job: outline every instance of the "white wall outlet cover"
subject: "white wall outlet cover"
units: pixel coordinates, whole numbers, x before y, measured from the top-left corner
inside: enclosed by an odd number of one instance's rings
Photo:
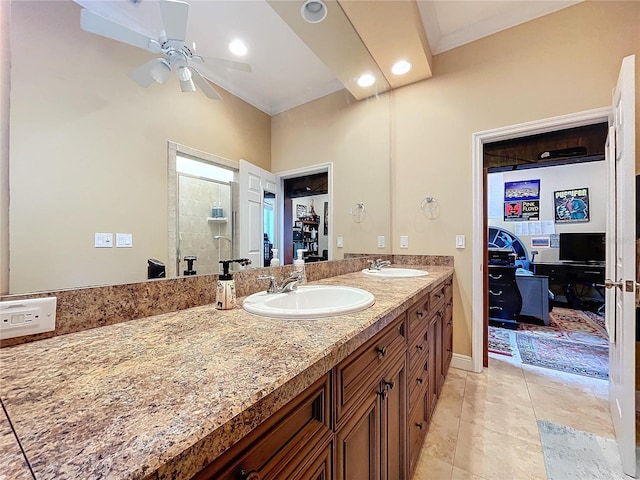
[[[131,248],[132,246],[132,234],[116,233],[116,247],[119,248]]]
[[[0,303],[0,339],[5,339],[46,332],[55,330],[55,325],[57,297],[45,297],[32,299],[5,301]]]
[[[338,248],[342,248],[344,245],[343,237],[342,236],[338,236],[336,239],[336,245]]]
[[[377,244],[378,248],[384,248],[385,246],[385,237],[382,235],[377,237]]]
[[[407,236],[400,236],[400,248],[404,248],[405,249],[409,247],[409,237]]]
[[[465,235],[456,235],[455,246],[457,249],[461,249],[465,248]]]
[[[113,233],[95,233],[94,242],[94,248],[111,248],[113,245]]]

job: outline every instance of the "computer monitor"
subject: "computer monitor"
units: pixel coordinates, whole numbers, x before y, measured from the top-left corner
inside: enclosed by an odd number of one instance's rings
[[[605,243],[605,232],[600,232],[592,233],[560,233],[559,242],[559,261],[585,262],[604,262],[606,258]]]

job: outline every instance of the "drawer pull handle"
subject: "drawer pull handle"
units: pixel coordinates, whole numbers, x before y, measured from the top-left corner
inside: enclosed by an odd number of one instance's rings
[[[390,382],[385,380],[383,380],[384,384],[384,387],[385,391],[388,391],[393,389],[395,385],[395,383],[394,382]]]
[[[443,297],[445,295],[442,293],[438,293],[435,295],[437,299],[439,299]]]
[[[418,311],[417,310],[416,315],[421,318],[424,316],[424,312],[420,311]]]
[[[424,346],[420,344],[415,347],[420,351],[422,351],[424,348]]]
[[[377,353],[379,358],[381,358],[385,356],[386,352],[386,347],[382,346],[384,347],[377,347],[376,350]]]
[[[503,310],[503,308],[499,306],[490,306],[489,309],[492,310]]]
[[[415,425],[418,429],[422,430],[423,428],[423,427],[422,423],[416,423]]]
[[[244,471],[246,470],[241,470],[239,474],[239,476],[240,480],[260,480],[260,477],[258,473],[254,471],[248,472]]]
[[[495,275],[495,276],[491,274],[489,274],[489,277],[492,279],[498,280],[502,278],[503,275],[502,274],[498,275]]]
[[[423,379],[418,377],[419,378],[416,378],[417,383],[421,384],[423,383]]]
[[[438,317],[441,318],[444,316],[444,312],[442,311],[438,311],[437,314]]]
[[[489,290],[489,294],[490,293],[495,296],[499,296],[502,295],[503,291],[498,291],[497,293],[491,290]]]

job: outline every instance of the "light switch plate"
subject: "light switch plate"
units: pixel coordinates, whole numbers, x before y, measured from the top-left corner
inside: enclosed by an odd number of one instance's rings
[[[385,239],[384,235],[381,235],[377,237],[377,244],[378,248],[384,248],[385,246]]]
[[[465,235],[456,235],[455,245],[456,249],[464,249],[465,247]]]
[[[55,330],[55,324],[57,297],[46,297],[33,299],[16,300],[0,302],[0,339],[5,339],[51,331]]]
[[[407,249],[409,246],[409,237],[407,236],[400,236],[400,248]]]
[[[336,239],[336,245],[338,248],[342,248],[344,244],[342,236],[338,236]]]
[[[119,248],[131,248],[132,246],[132,234],[118,233],[116,233],[116,247]]]
[[[95,233],[94,244],[95,248],[112,248],[113,244],[113,233]]]

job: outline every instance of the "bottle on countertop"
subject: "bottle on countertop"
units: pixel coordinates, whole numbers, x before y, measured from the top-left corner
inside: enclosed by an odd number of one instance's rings
[[[303,255],[306,250],[304,249],[297,249],[297,257],[293,262],[295,270],[300,273],[301,278],[298,283],[302,284],[306,283],[305,262],[304,261]]]
[[[276,267],[280,266],[280,262],[278,256],[278,249],[272,249],[273,255],[273,256],[271,259],[270,266],[272,267]]]
[[[216,293],[216,308],[222,310],[227,310],[235,308],[237,302],[236,299],[235,281],[231,273],[229,273],[229,264],[233,261],[220,261],[223,265],[223,272],[218,279]]]

